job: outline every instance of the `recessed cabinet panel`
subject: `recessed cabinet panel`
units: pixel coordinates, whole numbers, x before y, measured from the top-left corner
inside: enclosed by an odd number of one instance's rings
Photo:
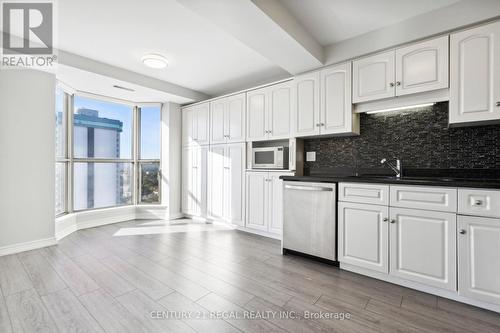
[[[266,89],[258,89],[260,90],[252,91],[247,93],[247,141],[253,141],[266,140],[267,138],[266,118],[267,114],[267,109],[266,111],[267,104]]]
[[[471,189],[461,188],[458,191],[458,211],[460,214],[469,215],[491,217],[495,217],[500,218],[500,190]]]
[[[196,106],[196,116],[197,120],[196,125],[197,130],[196,139],[196,143],[200,145],[205,145],[209,144],[209,103],[204,103]]]
[[[436,39],[397,49],[396,52],[396,93],[398,96],[446,88],[448,88],[448,70],[449,66],[448,61],[448,36],[444,36]]]
[[[246,112],[245,93],[233,96],[227,98],[227,107],[224,121],[225,125],[224,126],[227,137],[227,143],[240,142],[245,142],[245,130]]]
[[[247,214],[246,223],[247,227],[263,231],[267,231],[268,209],[268,172],[247,172],[246,175],[247,203]]]
[[[458,219],[458,244],[459,254],[458,258],[459,272],[459,294],[466,297],[494,304],[500,305],[500,261],[500,219],[495,219],[479,217],[463,216],[459,216]]]
[[[268,121],[269,139],[273,139],[290,138],[290,126],[291,104],[291,84],[286,83],[269,87],[268,100],[269,104],[268,113]]]
[[[430,210],[454,212],[457,212],[457,189],[455,188],[432,187],[410,186],[390,186],[390,205],[396,207],[412,208]]]
[[[456,290],[456,214],[390,207],[390,274],[405,279],[445,289]]]
[[[500,22],[490,24],[467,30],[451,35],[450,44],[450,78],[451,76],[449,115],[450,124],[471,123],[492,120],[500,120]]]
[[[315,72],[295,77],[293,82],[294,86],[293,101],[293,110],[292,123],[294,136],[299,137],[304,136],[319,135],[320,91],[320,72]]]
[[[353,183],[339,183],[339,201],[353,202],[370,204],[387,205],[389,204],[389,186],[382,184],[375,184]]]
[[[356,203],[338,202],[339,256],[339,262],[349,264],[385,273],[388,273],[388,227],[389,209],[387,206],[369,205]]]
[[[356,103],[384,98],[395,97],[395,52],[394,50],[353,61],[353,102]]]
[[[211,119],[210,144],[216,144],[225,143],[226,139],[224,127],[225,123],[226,103],[225,99],[222,99],[211,102],[211,109],[210,113],[211,115]]]

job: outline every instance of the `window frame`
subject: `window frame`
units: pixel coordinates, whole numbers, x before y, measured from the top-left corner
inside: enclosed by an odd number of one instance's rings
[[[72,100],[73,93],[66,87],[59,82],[56,86],[56,93],[59,89],[64,96],[63,105],[63,120],[62,124],[64,133],[63,140],[63,156],[57,156],[57,151],[55,151],[55,166],[60,163],[64,165],[63,169],[64,171],[64,183],[62,196],[64,200],[63,203],[63,207],[62,211],[55,211],[55,216],[58,217],[68,214],[72,208],[72,198],[70,195],[70,191],[72,186],[72,182],[70,168],[71,170],[70,138],[71,126],[69,125],[72,120]]]

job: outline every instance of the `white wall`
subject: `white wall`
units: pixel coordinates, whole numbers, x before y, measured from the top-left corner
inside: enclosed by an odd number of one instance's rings
[[[172,219],[181,215],[181,116],[180,105],[173,103],[164,103],[162,109],[162,153],[161,157],[162,161],[162,205],[168,206],[168,217]]]
[[[55,76],[46,72],[27,70],[1,70],[0,75],[0,249],[14,244],[52,239],[54,235],[55,163],[54,164],[55,146]]]

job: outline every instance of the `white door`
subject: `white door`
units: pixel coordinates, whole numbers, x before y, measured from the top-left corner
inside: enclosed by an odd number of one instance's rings
[[[317,135],[319,134],[320,93],[320,72],[314,72],[294,77],[293,81],[292,116],[292,122],[293,136],[297,137]]]
[[[490,24],[467,30],[451,35],[450,44],[450,87],[449,120],[450,124],[496,120],[500,119],[500,21]]]
[[[205,145],[209,144],[209,102],[201,104],[196,106],[196,140],[197,144],[201,145]]]
[[[451,290],[456,290],[456,214],[450,213],[390,207],[390,275],[435,287]]]
[[[236,95],[227,98],[227,105],[225,117],[225,134],[227,137],[227,142],[245,142],[245,137],[246,107],[246,97],[245,93]]]
[[[225,185],[225,153],[226,145],[215,145],[210,147],[209,155],[208,159],[209,163],[208,170],[208,183],[209,181],[208,190],[208,215],[213,218],[219,220],[223,219],[224,215],[225,196],[226,190]]]
[[[500,219],[496,219],[480,217],[462,216],[458,216],[458,245],[459,285],[458,289],[460,295],[470,298],[494,304],[500,305]]]
[[[268,106],[267,110],[268,132],[268,139],[288,139],[290,136],[291,102],[291,86],[290,82],[286,82],[268,87]]]
[[[353,61],[353,103],[357,103],[386,98],[395,97],[395,51],[391,50],[386,52],[367,57]]]
[[[388,229],[389,207],[383,206],[353,203],[338,202],[338,227],[339,235],[338,239],[339,257],[339,262],[373,270],[385,273],[388,273]]]
[[[216,100],[210,103],[210,144],[220,144],[226,142],[225,124],[226,102],[226,98],[222,99]]]
[[[244,173],[245,167],[245,158],[246,154],[245,143],[227,144],[226,146],[224,172],[224,187],[225,191],[223,196],[224,198],[224,220],[240,226],[244,226],[245,216],[245,177]]]
[[[191,145],[195,142],[196,138],[196,124],[195,111],[195,107],[189,107],[182,109],[182,145],[187,146]]]
[[[398,96],[440,89],[448,88],[449,66],[449,47],[448,36],[444,36],[439,38],[402,48],[396,50],[396,95]]]
[[[269,176],[268,172],[247,172],[246,175],[246,213],[246,227],[264,231],[268,230],[268,195],[268,182],[269,184],[268,176]]]
[[[354,129],[353,128],[352,98],[351,89],[351,63],[345,63],[340,65],[326,69],[321,71],[321,96],[320,129],[320,134],[329,134],[352,133]],[[359,129],[356,131],[359,133]]]
[[[292,176],[294,173],[285,173],[269,172],[269,201],[269,226],[268,230],[269,232],[277,234],[281,236],[282,232],[283,220],[283,181],[278,177],[283,176]]]
[[[247,93],[247,141],[253,141],[266,140],[268,136],[268,130],[266,126],[267,106],[267,92],[266,88],[255,90]]]

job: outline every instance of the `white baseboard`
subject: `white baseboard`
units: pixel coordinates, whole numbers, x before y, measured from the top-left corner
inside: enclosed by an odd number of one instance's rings
[[[17,253],[41,248],[51,246],[57,244],[57,241],[55,237],[48,238],[39,240],[14,244],[0,247],[0,256],[3,256]]]

